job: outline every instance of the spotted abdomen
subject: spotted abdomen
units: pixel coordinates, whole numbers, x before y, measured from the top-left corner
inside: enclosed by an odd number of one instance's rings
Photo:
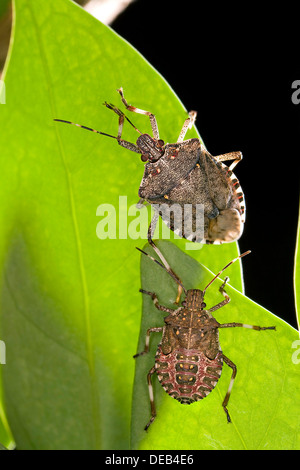
[[[168,394],[183,404],[190,404],[206,397],[212,391],[220,377],[223,363],[222,353],[220,350],[214,360],[205,357],[204,353],[198,350],[175,350],[167,355],[162,354],[161,346],[159,346],[157,352],[155,360],[155,367],[158,378],[161,384]]]

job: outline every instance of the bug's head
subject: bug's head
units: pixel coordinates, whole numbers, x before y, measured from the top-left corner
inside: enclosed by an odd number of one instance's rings
[[[185,307],[192,308],[203,309],[206,307],[206,303],[204,301],[204,296],[205,292],[199,289],[192,289],[188,290],[185,298],[182,303],[182,306]]]
[[[164,141],[160,139],[158,140],[154,139],[148,134],[142,134],[137,139],[136,143],[140,150],[142,154],[141,159],[144,162],[148,161],[151,163],[158,161],[163,155],[165,151],[164,148]]]

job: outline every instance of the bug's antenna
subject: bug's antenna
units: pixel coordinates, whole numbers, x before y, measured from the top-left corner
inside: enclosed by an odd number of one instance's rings
[[[69,124],[85,129],[95,133],[116,139],[118,138],[116,137],[106,133],[101,132],[95,129],[90,128],[86,126],[81,125],[70,121],[58,119],[52,119],[55,121]]]
[[[181,286],[185,294],[187,294],[187,291],[179,279],[176,275],[176,274],[171,271],[170,271],[162,264],[157,260],[150,255],[144,251],[137,247],[135,248],[142,253],[147,256],[165,270],[175,281],[179,286]]]
[[[119,123],[121,122],[123,126],[124,119],[126,119],[131,126],[140,134],[143,134],[121,110],[112,104],[105,101],[103,104],[105,106],[109,109],[115,112],[119,117]]]
[[[207,285],[204,289],[203,292],[204,293],[209,286],[220,276],[220,274],[232,264],[239,259],[251,253],[250,249],[234,259],[230,262],[214,277]]]

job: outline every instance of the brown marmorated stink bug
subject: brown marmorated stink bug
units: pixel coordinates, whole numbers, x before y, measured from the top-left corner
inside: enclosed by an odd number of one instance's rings
[[[166,144],[160,139],[156,117],[150,112],[128,105],[123,93],[123,89],[119,88],[118,92],[124,105],[128,111],[149,116],[153,137],[138,130],[123,112],[112,104],[105,102],[104,105],[115,112],[119,117],[118,135],[114,136],[73,122],[59,119],[53,120],[74,125],[99,134],[116,139],[119,145],[127,149],[140,154],[142,161],[146,163],[143,177],[139,188],[140,204],[149,202],[156,211],[148,231],[148,241],[159,255],[152,238],[159,213],[168,227],[178,235],[195,242],[211,244],[219,244],[225,242],[234,242],[241,236],[245,219],[245,209],[244,196],[238,180],[232,170],[242,158],[241,152],[234,152],[213,156],[207,151],[199,139],[195,138],[183,141],[187,130],[193,126],[197,112],[191,111],[184,123],[176,143]],[[135,144],[122,139],[122,133],[125,118],[140,135]],[[203,218],[200,230],[197,221],[198,208],[201,208]],[[222,162],[233,160],[229,168]],[[185,210],[188,206],[190,211]],[[177,212],[174,216],[175,208]]]
[[[242,327],[257,330],[275,330],[276,327],[263,327],[234,322],[221,324],[211,315],[215,311],[229,303],[230,299],[224,288],[230,278],[226,277],[219,290],[225,299],[207,310],[204,300],[206,290],[220,275],[228,267],[237,260],[250,253],[249,250],[227,264],[206,286],[203,290],[195,289],[186,290],[178,276],[147,253],[137,248],[141,252],[149,257],[170,274],[177,284],[181,286],[185,294],[182,306],[174,310],[160,305],[156,294],[142,289],[139,291],[144,294],[149,295],[152,299],[156,308],[168,314],[164,319],[165,327],[154,327],[147,330],[144,350],[132,357],[136,358],[149,352],[150,334],[154,332],[162,332],[162,338],[157,350],[155,358],[155,364],[150,370],[147,377],[151,410],[151,418],[144,428],[147,430],[156,417],[156,411],[151,378],[155,372],[159,381],[167,393],[182,404],[190,404],[206,397],[214,388],[221,375],[224,362],[232,369],[232,374],[228,389],[222,404],[227,417],[227,423],[231,422],[230,416],[227,407],[237,370],[236,366],[228,357],[224,355],[220,347],[218,329],[223,328]]]

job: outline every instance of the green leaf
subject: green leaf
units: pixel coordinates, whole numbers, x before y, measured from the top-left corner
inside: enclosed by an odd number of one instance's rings
[[[137,155],[118,146],[115,141],[74,127],[54,122],[54,118],[70,120],[116,135],[118,127],[116,115],[101,105],[105,101],[121,104],[116,89],[122,86],[129,101],[156,114],[162,138],[166,141],[175,141],[187,115],[182,105],[162,77],[125,41],[69,0],[46,1],[15,0],[15,11],[12,46],[5,69],[6,105],[0,106],[0,160],[1,170],[0,195],[1,339],[5,340],[7,351],[7,364],[1,370],[3,377],[3,406],[18,449],[126,449],[129,445],[130,418],[134,364],[132,356],[135,351],[139,330],[141,304],[138,255],[134,246],[144,244],[145,240],[120,239],[118,233],[124,214],[119,219],[119,196],[127,196],[128,207],[138,201],[138,187],[144,170]],[[237,244],[231,244],[213,248],[206,246],[191,253],[194,258],[202,260],[213,269],[238,253]],[[100,240],[95,234],[100,218],[96,211],[100,204],[111,204],[117,210],[116,239]],[[136,126],[150,133],[149,121],[145,116],[133,115],[132,119]],[[233,282],[237,289],[243,290],[239,265],[232,268]],[[132,142],[137,138],[136,132],[125,122],[124,138]],[[191,130],[187,137],[197,137],[196,130]],[[186,241],[180,239],[176,244],[185,248]],[[145,239],[147,230],[146,223],[143,232]],[[128,215],[128,224],[134,220]]]
[[[0,450],[3,450],[4,448],[11,449],[15,447],[15,444],[10,430],[4,410],[1,401],[0,402]]]
[[[204,399],[189,406],[182,405],[167,394],[158,382],[156,375],[153,376],[155,402],[157,409],[157,417],[146,433],[143,429],[150,418],[150,407],[146,374],[154,364],[155,353],[161,334],[152,332],[150,354],[136,358],[136,373],[133,398],[132,433],[132,447],[142,449],[171,449],[175,450],[204,449],[300,449],[299,419],[300,405],[298,398],[299,392],[300,367],[298,363],[297,354],[292,345],[298,337],[297,332],[290,326],[228,285],[227,292],[232,300],[229,304],[215,312],[215,317],[220,323],[237,322],[262,326],[276,326],[276,331],[271,330],[259,331],[243,328],[226,328],[220,330],[220,342],[223,353],[237,365],[237,374],[228,405],[232,423],[228,424],[222,405],[231,377],[231,369],[224,364],[222,375],[215,389]],[[186,288],[203,288],[213,277],[212,272],[202,266],[168,242],[159,242],[160,249]],[[177,285],[169,275],[146,256],[142,254],[141,265],[142,289],[157,293],[160,304],[175,308],[173,303],[176,297]],[[144,350],[146,330],[151,327],[162,326],[164,314],[155,308],[150,296],[143,295],[143,314],[138,351]],[[222,280],[216,280],[207,290],[205,301],[209,309],[224,299],[218,290]],[[232,265],[223,275],[231,276]],[[224,265],[219,264],[218,272]]]

